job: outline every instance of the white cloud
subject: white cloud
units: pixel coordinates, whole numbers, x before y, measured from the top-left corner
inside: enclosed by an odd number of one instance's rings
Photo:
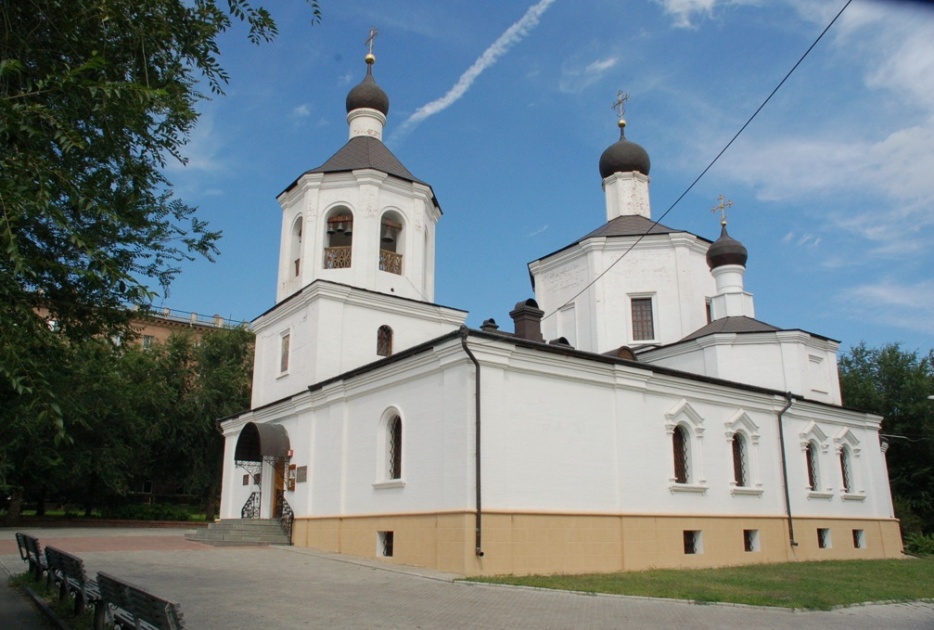
[[[527,234],[527,239],[541,234],[548,230],[549,226],[550,225],[546,224]]]
[[[914,283],[900,283],[896,281],[883,280],[872,284],[865,284],[843,290],[839,296],[847,305],[850,316],[880,324],[928,334],[934,334],[934,321],[929,314],[934,311],[934,281],[921,281]]]
[[[463,73],[456,84],[443,96],[422,106],[405,121],[395,133],[394,137],[402,136],[424,120],[446,109],[463,97],[481,73],[493,65],[515,45],[521,41],[533,29],[537,26],[542,15],[556,0],[539,0],[536,4],[529,8],[523,16],[506,30],[493,44],[486,49],[470,68]]]
[[[292,116],[296,118],[308,118],[311,114],[311,109],[307,103],[303,103],[292,110]]]
[[[609,57],[596,60],[581,68],[572,62],[567,62],[563,65],[559,88],[563,93],[577,93],[596,82],[609,70],[616,66],[619,61],[619,57]]]
[[[918,228],[934,226],[930,205],[934,192],[934,80],[934,13],[922,8],[906,9],[896,3],[855,3],[847,9],[819,50],[821,60],[809,59],[806,63],[831,63],[861,75],[866,89],[822,116],[814,111],[805,111],[817,121],[811,133],[789,131],[767,132],[752,126],[724,158],[721,166],[729,176],[753,187],[761,200],[808,202],[820,208],[820,216],[830,228],[869,242],[863,246],[863,253],[887,259],[902,258],[929,246]],[[826,24],[840,8],[830,11],[822,3],[793,1],[804,18]],[[835,90],[832,76],[828,77],[827,90]],[[772,119],[784,112],[767,110]]]
[[[222,160],[219,156],[224,146],[224,141],[221,133],[215,132],[214,117],[210,110],[201,114],[196,125],[191,133],[189,143],[181,148],[181,154],[187,161],[185,166],[170,158],[166,168],[170,173],[200,171],[205,172],[211,172],[218,171],[222,166]]]
[[[674,16],[675,20],[675,26],[683,28],[689,28],[693,27],[692,18],[698,14],[704,14],[708,16],[712,13],[716,0],[655,0],[664,7],[666,13]]]
[[[675,20],[674,26],[681,28],[697,28],[693,18],[711,18],[716,7],[724,5],[735,5],[756,4],[757,0],[656,0],[656,2],[664,7],[665,13],[673,16]]]

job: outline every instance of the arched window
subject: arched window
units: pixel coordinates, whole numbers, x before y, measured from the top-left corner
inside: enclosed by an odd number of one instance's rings
[[[339,269],[351,267],[352,251],[353,215],[345,208],[339,208],[330,213],[326,222],[326,243],[324,263],[324,269]]]
[[[291,245],[290,250],[293,269],[293,277],[297,277],[301,274],[302,241],[303,219],[300,215],[293,224],[291,232]]]
[[[379,250],[379,270],[401,275],[402,271],[402,240],[401,240],[403,225],[400,217],[395,212],[388,212],[381,218]]]
[[[689,440],[686,428],[679,424],[674,430],[672,434],[672,442],[674,462],[674,478],[676,483],[687,484],[690,478],[689,451]]]
[[[808,481],[808,488],[812,491],[818,491],[820,482],[819,478],[818,455],[818,446],[813,442],[808,442],[805,448],[805,454],[807,467]]]
[[[392,328],[386,325],[378,327],[377,338],[377,354],[380,356],[391,356],[393,351],[393,332]]]
[[[732,440],[732,447],[733,463],[734,479],[736,486],[743,487],[748,485],[748,449],[746,439],[742,433],[734,433]]]
[[[388,433],[387,437],[388,453],[387,451],[388,475],[389,479],[401,479],[402,475],[402,422],[400,416],[394,416],[389,422],[387,426]]]
[[[845,446],[841,449],[839,456],[842,482],[844,492],[848,493],[853,491],[851,458],[849,447]]]

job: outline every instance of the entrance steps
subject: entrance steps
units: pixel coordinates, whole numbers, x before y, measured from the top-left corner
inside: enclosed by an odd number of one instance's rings
[[[200,529],[186,533],[186,539],[204,544],[219,546],[252,546],[275,545],[291,545],[289,538],[284,531],[278,519],[223,519],[209,525],[208,528]]]

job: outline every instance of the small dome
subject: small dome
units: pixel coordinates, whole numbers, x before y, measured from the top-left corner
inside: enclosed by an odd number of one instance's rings
[[[626,139],[624,133],[625,121],[621,120],[619,124],[620,128],[620,140],[606,149],[600,157],[599,166],[601,178],[604,179],[616,173],[625,172],[639,172],[645,175],[649,175],[650,167],[650,157],[643,147]]]
[[[707,262],[710,269],[731,264],[745,266],[748,258],[748,253],[746,248],[741,242],[734,239],[728,235],[725,223],[722,226],[721,235],[718,240],[709,247],[706,256]]]
[[[376,59],[371,55],[367,55],[367,74],[361,83],[351,89],[346,99],[346,110],[349,114],[352,110],[364,108],[374,109],[381,112],[384,116],[388,116],[389,106],[389,99],[387,95],[376,83],[372,75],[372,65]]]

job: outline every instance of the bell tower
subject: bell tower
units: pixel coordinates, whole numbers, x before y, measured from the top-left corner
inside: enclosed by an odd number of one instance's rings
[[[442,213],[431,187],[414,176],[381,141],[389,110],[389,98],[372,77],[376,58],[372,52],[374,28],[367,41],[370,51],[365,58],[367,69],[363,81],[350,90],[346,100],[349,141],[323,164],[304,173],[279,195],[278,200],[283,210],[277,296],[279,302],[317,279],[322,279],[426,302],[434,300],[435,227]]]
[[[454,330],[463,324],[467,313],[434,304],[436,225],[442,213],[431,186],[414,176],[382,142],[389,109],[389,98],[373,78],[375,29],[371,29],[367,44],[365,77],[347,95],[346,108],[349,137],[347,143],[321,165],[300,175],[277,198],[282,209],[276,305],[252,323],[257,336],[254,368],[253,407],[261,406],[294,394],[310,384],[338,375]]]

